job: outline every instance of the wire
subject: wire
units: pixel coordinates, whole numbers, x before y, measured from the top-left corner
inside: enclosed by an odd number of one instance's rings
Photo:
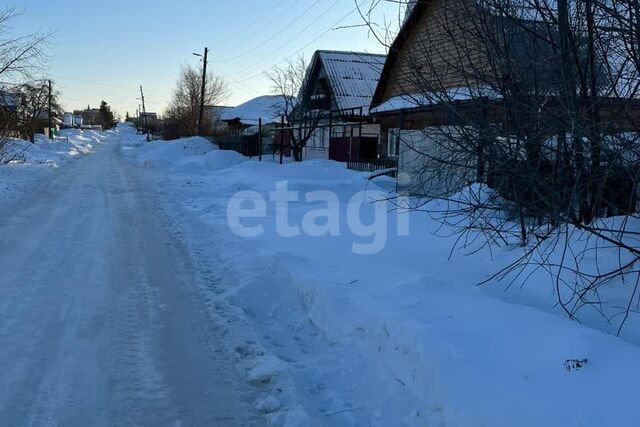
[[[300,14],[293,20],[287,24],[274,34],[270,37],[266,39],[261,43],[248,50],[237,55],[232,57],[226,58],[221,58],[222,61],[231,60],[239,58],[253,52],[271,41],[284,32],[290,27],[297,22],[313,8],[318,4],[319,4],[321,0],[317,0],[309,6]]]
[[[303,33],[307,31],[310,26],[316,23],[323,18],[328,11],[332,9],[335,5],[342,0],[336,0],[316,18],[311,22],[304,27],[301,31],[292,36],[291,36],[290,40],[294,40]],[[287,42],[284,44],[279,46],[268,54],[252,65],[252,66],[245,68],[245,70],[253,70],[255,66],[260,64],[270,58],[276,53],[281,51],[291,43]],[[246,71],[241,71],[237,74],[241,75],[246,73]],[[250,80],[252,78],[241,80],[242,81]],[[259,75],[255,75],[253,78],[257,77]],[[260,73],[260,75],[264,73]]]
[[[279,62],[274,64],[272,67],[274,67],[282,64],[289,60],[315,42],[334,29],[336,25],[340,24],[346,19],[355,13],[359,9],[356,7],[349,12],[331,25],[331,26],[322,32],[317,36],[300,48],[293,53],[289,55]],[[242,74],[245,74],[249,71],[255,69],[256,66],[262,63],[272,55],[269,55],[264,58],[241,71],[236,73],[241,76],[241,80],[237,80],[240,82],[244,82],[258,77],[264,75],[264,71],[250,76],[245,78],[242,77]],[[361,0],[358,5],[359,6],[367,0]]]
[[[271,14],[267,15],[267,17],[260,15],[253,21],[247,25],[247,28],[251,28],[255,24],[261,19],[264,19],[264,24],[260,26],[249,35],[241,40],[244,41],[252,40],[254,36],[272,24],[273,20],[268,18],[273,15],[279,15],[281,6],[285,5],[285,9],[289,9],[293,8],[293,7],[302,0],[295,0],[290,4],[283,2],[279,2],[279,5],[274,9],[272,9]],[[234,48],[230,46],[222,50],[218,50],[218,54],[224,54],[228,52]]]

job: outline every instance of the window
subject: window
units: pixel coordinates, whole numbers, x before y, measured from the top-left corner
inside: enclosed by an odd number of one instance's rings
[[[397,157],[397,149],[399,141],[400,133],[400,129],[389,129],[387,136],[388,140],[387,141],[387,153],[388,157]]]

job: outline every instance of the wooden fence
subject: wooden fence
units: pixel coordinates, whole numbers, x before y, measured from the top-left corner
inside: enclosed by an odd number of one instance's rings
[[[356,161],[348,161],[347,165],[349,169],[362,172],[374,172],[385,169],[395,168],[398,164],[396,159],[383,158],[385,159],[376,159]]]

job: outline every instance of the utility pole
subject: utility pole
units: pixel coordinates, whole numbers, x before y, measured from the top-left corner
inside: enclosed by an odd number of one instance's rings
[[[204,50],[203,63],[202,81],[201,94],[201,102],[199,115],[197,136],[202,136],[203,126],[204,110],[205,106],[206,84],[206,77],[208,57],[208,49],[206,46]],[[193,53],[197,56],[201,56],[203,55]]]
[[[48,82],[48,129],[49,140],[53,139],[52,124],[52,83],[50,79]]]
[[[151,141],[150,140],[150,137],[148,125],[148,119],[146,113],[146,109],[143,91],[142,85],[140,85],[140,89],[141,95],[142,106],[145,124],[145,128],[147,137],[147,142]]]

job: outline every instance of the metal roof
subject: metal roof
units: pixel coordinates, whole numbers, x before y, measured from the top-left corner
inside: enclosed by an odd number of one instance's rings
[[[10,108],[14,108],[18,106],[20,102],[20,93],[14,93],[6,91],[0,90],[0,106]]]
[[[379,80],[386,57],[385,55],[355,52],[323,51],[317,51],[313,62],[321,61],[328,78],[338,109],[343,110],[364,107],[364,113],[368,115],[368,109]],[[315,68],[314,64],[311,69]]]

